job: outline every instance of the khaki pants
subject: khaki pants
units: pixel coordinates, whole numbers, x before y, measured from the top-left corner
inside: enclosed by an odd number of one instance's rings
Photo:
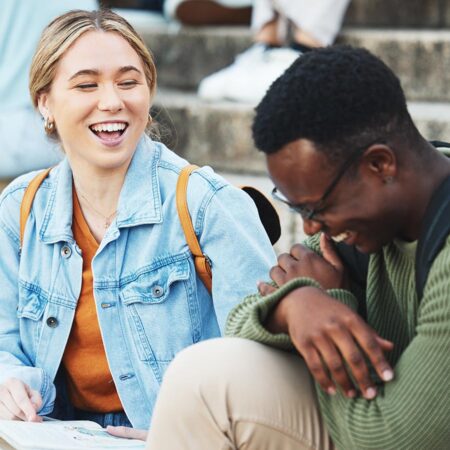
[[[155,409],[146,449],[157,450],[213,450],[250,449],[261,450],[330,450],[334,448],[323,423],[319,412],[313,383],[304,363],[298,356],[270,348],[252,341],[235,338],[225,338],[206,341],[182,351],[167,370]]]

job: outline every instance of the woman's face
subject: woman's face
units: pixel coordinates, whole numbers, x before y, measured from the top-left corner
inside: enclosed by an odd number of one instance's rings
[[[63,148],[72,164],[82,167],[91,166],[96,169],[107,170],[127,167],[134,153],[138,141],[144,131],[147,124],[150,105],[150,94],[144,73],[143,63],[137,53],[124,38],[115,32],[91,31],[81,35],[67,51],[60,60],[49,92],[41,95],[38,102],[41,113],[55,123]]]

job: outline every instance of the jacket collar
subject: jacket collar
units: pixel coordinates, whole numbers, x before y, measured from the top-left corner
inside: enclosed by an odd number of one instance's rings
[[[117,228],[162,222],[161,201],[158,174],[158,165],[161,154],[161,147],[157,145],[147,136],[143,136],[139,142],[127,172],[119,199],[117,220],[109,228],[108,234],[117,234]],[[73,241],[72,226],[73,209],[72,188],[72,171],[66,157],[50,174],[50,193],[48,197],[45,215],[40,227],[39,236],[43,242],[50,243],[61,241]]]

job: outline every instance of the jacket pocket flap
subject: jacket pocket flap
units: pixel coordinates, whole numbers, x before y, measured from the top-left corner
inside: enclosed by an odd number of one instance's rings
[[[26,318],[37,321],[41,319],[47,304],[47,300],[45,296],[35,290],[31,290],[28,288],[21,286],[20,289],[19,302],[17,308],[17,316],[20,318]]]
[[[157,304],[165,301],[170,293],[171,285],[179,281],[187,280],[189,277],[189,263],[187,259],[166,265],[142,274],[136,279],[127,284],[121,291],[121,296],[124,304],[129,305],[135,303]]]

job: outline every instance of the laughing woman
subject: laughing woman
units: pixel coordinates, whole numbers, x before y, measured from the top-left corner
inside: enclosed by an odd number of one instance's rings
[[[145,135],[150,108],[156,85],[156,76],[153,61],[142,40],[124,19],[109,11],[72,11],[56,19],[44,30],[34,58],[30,74],[31,97],[43,118],[47,134],[59,141],[66,158],[51,171],[36,193],[26,225],[22,246],[20,236],[20,209],[25,190],[37,173],[27,174],[13,181],[0,198],[0,419],[40,421],[43,414],[66,419],[91,419],[103,425],[122,425],[147,428],[165,369],[178,351],[195,342],[220,335],[228,312],[241,298],[255,290],[257,280],[264,278],[275,261],[272,249],[251,199],[240,190],[232,187],[208,168],[199,169],[190,177],[188,201],[193,223],[202,248],[210,259],[213,273],[212,296],[199,279],[178,218],[175,199],[175,187],[181,168],[188,163]]]

